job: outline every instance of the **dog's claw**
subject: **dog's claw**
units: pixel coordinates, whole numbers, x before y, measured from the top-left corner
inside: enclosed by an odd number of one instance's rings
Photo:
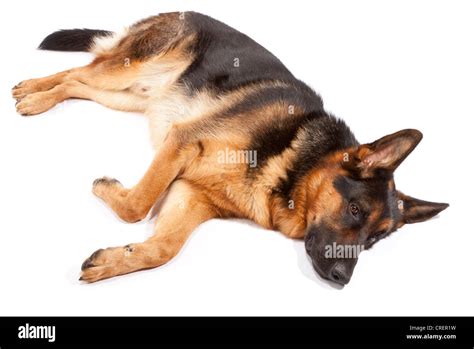
[[[99,184],[119,184],[121,185],[120,181],[117,180],[117,179],[104,176],[105,177],[98,178],[94,180],[93,185],[94,186],[98,185]]]
[[[108,177],[104,177],[94,180],[92,187],[92,192],[97,196],[101,198],[103,194],[109,190],[114,187],[123,187],[123,185],[116,179]]]
[[[12,89],[12,91],[20,87],[22,83],[23,82],[20,82],[16,84]]]
[[[91,256],[84,261],[81,267],[82,272],[83,271],[88,268],[94,267],[95,265],[93,262],[93,261],[103,250],[104,249],[100,249],[96,251],[91,255]]]

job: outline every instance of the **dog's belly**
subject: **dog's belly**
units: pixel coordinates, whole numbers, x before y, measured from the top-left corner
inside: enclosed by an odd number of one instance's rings
[[[149,119],[150,136],[154,149],[157,149],[162,143],[170,127],[174,123],[195,120],[200,118],[213,107],[213,102],[206,92],[199,93],[192,97],[188,96],[183,88],[177,85],[173,85],[163,91],[157,97],[152,97],[149,106],[145,112]]]

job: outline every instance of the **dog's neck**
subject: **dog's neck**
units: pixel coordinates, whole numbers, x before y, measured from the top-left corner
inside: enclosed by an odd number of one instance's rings
[[[272,195],[270,202],[270,210],[271,214],[272,228],[282,232],[289,237],[294,238],[302,238],[306,230],[307,201],[306,192],[302,183],[298,183],[295,188],[292,199],[288,199],[281,195]]]
[[[307,219],[307,208],[309,204],[307,196],[306,177],[323,165],[324,159],[334,152],[359,145],[349,127],[342,121],[324,112],[320,116],[302,125],[292,145],[294,153],[286,171],[286,175],[275,189],[271,201],[272,221],[274,229],[280,230],[289,236],[299,238],[303,237],[306,229]]]

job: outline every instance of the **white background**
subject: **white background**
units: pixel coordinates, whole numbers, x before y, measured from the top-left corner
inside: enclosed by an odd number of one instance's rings
[[[472,259],[474,236],[472,229],[472,155],[468,145],[472,132],[474,77],[474,7],[467,1],[400,1],[394,2],[366,1],[270,1],[83,1],[78,2],[60,1],[0,1],[1,62],[0,67],[0,315],[474,315]],[[67,101],[43,115],[27,118],[17,115],[9,90],[20,80],[47,75],[90,62],[90,54],[43,52],[34,50],[45,35],[60,28],[89,28],[117,30],[135,21],[160,12],[191,9],[211,15],[250,35],[278,56],[295,74],[316,89],[323,97],[327,110],[346,120],[361,142],[368,142],[403,128],[420,128],[425,139],[396,173],[397,187],[408,194],[424,199],[451,203],[451,207],[429,222],[407,226],[362,255],[349,286],[337,290],[315,276],[304,252],[304,245],[245,221],[212,220],[198,228],[176,259],[164,267],[88,285],[78,282],[81,263],[96,249],[142,241],[152,233],[153,220],[131,225],[119,221],[108,208],[91,194],[92,180],[106,174],[117,178],[129,187],[138,181],[152,159],[146,120],[140,116],[110,110],[88,101]]]

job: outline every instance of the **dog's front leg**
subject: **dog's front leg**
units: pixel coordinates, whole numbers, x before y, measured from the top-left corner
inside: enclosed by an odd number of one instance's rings
[[[81,281],[92,282],[144,269],[154,268],[166,263],[178,253],[194,229],[200,224],[217,216],[217,211],[201,190],[185,180],[177,180],[172,184],[157,218],[155,228],[155,234],[143,243],[130,244],[125,246],[102,249],[95,252],[83,263],[82,268]]]
[[[93,188],[93,193],[106,202],[119,217],[125,221],[131,223],[139,221],[145,218],[151,208],[160,196],[176,178],[188,162],[199,153],[199,146],[192,143],[182,143],[179,128],[172,126],[161,148],[159,149],[146,173],[136,186],[130,189],[124,188],[119,181],[106,177],[100,178],[94,181]]]

